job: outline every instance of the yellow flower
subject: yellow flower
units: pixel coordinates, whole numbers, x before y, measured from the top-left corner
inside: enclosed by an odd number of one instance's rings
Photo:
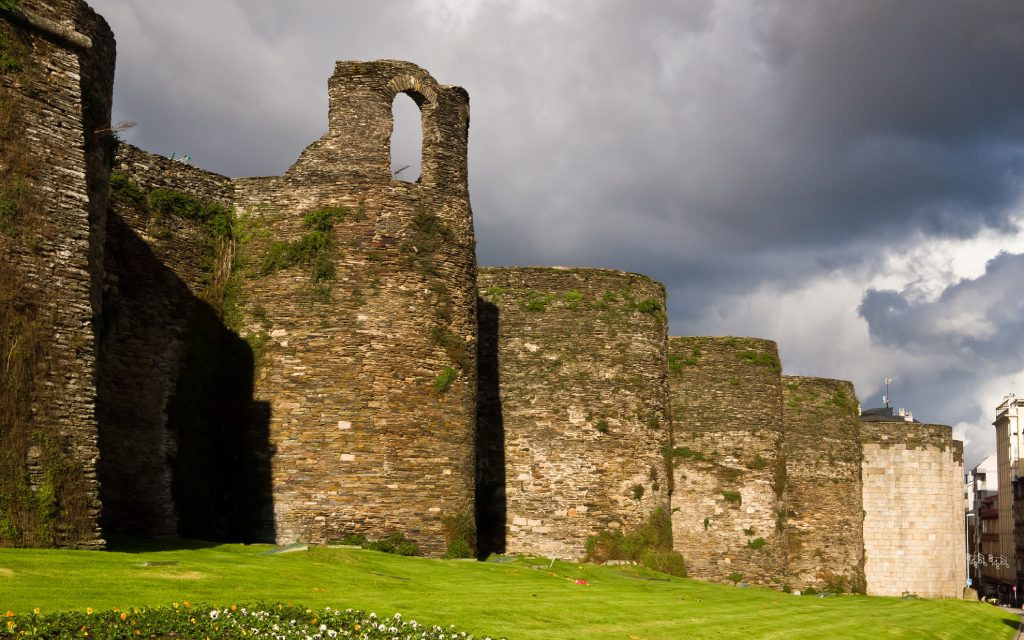
[[[360,626],[359,624],[355,624],[354,629],[357,631],[359,631],[361,627]]]
[[[232,604],[230,608],[232,611],[236,611],[237,610],[237,606],[236,604]]]
[[[185,608],[189,608],[190,607],[190,603],[187,601],[186,601],[183,603]]]
[[[87,607],[86,610],[87,615],[91,615],[93,613],[93,609],[91,607]]]
[[[126,619],[127,615],[123,611],[120,615],[120,618],[122,621]]]
[[[33,613],[37,615],[38,615],[41,613],[41,609],[38,607],[37,607],[33,609]]]
[[[5,616],[9,618],[14,617],[14,615],[15,615],[13,611],[7,611],[5,615]]]
[[[172,603],[172,605],[176,610],[179,606],[179,603],[176,602]]]
[[[13,629],[13,628],[15,624],[13,620],[9,620],[8,619],[7,624],[8,629]]]

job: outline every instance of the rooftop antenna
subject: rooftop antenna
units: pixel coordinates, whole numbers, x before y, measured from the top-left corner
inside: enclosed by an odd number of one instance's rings
[[[885,385],[885,392],[882,396],[883,403],[887,409],[891,408],[890,405],[889,386],[894,380],[890,377],[886,377],[883,381]]]

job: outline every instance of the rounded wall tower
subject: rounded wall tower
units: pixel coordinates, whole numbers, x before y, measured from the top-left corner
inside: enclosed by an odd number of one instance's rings
[[[479,271],[480,311],[480,390],[478,410],[478,528],[485,549],[574,559],[584,557],[587,537],[606,529],[628,529],[644,522],[652,510],[668,507],[669,481],[663,468],[662,447],[668,442],[669,428],[666,411],[666,350],[665,293],[663,285],[641,275],[599,269],[531,268],[484,268]]]
[[[468,97],[462,88],[442,86],[413,63],[387,61],[338,63],[329,84],[330,130],[308,148],[283,177],[236,179],[235,197],[246,239],[238,250],[244,274],[239,295],[243,312],[243,330],[257,357],[256,396],[270,402],[269,433],[273,514],[267,514],[268,536],[280,541],[328,542],[356,533],[374,539],[402,532],[431,554],[442,553],[448,539],[447,518],[472,515],[474,488],[474,412],[476,385],[476,280],[475,245],[466,179],[466,152],[469,116]],[[416,184],[394,180],[388,169],[392,101],[399,92],[409,93],[421,108],[423,119],[423,175]]]
[[[865,590],[862,473],[863,448],[857,398],[851,382],[817,377],[785,376],[783,382],[786,471],[786,512],[787,570],[788,578],[794,588],[804,589],[808,587],[835,592]]]
[[[776,344],[768,340],[740,337],[670,337],[669,342],[669,381],[673,427],[672,465],[674,470],[673,515],[673,541],[675,549],[684,555],[690,575],[725,582],[733,572],[741,573],[745,582],[770,584],[783,574],[785,558],[784,515],[785,457],[783,453],[781,368]]]

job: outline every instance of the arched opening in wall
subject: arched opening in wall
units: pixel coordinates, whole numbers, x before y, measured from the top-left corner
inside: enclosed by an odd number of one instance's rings
[[[422,147],[423,143],[422,126],[422,116],[419,105],[413,96],[403,92],[396,95],[392,105],[393,127],[390,150],[390,169],[392,176],[396,179],[408,182],[417,182],[421,174]]]

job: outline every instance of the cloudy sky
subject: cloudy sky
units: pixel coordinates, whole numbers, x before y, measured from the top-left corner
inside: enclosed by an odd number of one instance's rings
[[[672,334],[753,335],[778,341],[786,373],[852,379],[864,407],[879,406],[881,380],[893,377],[892,398],[923,420],[951,424],[965,441],[969,466],[994,449],[993,409],[1007,392],[1024,395],[1024,289],[1024,169],[1024,4],[1017,0],[971,2],[932,0],[795,1],[693,0],[216,0],[90,0],[112,25],[119,44],[114,119],[138,122],[124,137],[151,152],[190,154],[195,165],[232,176],[280,174],[326,127],[326,81],[337,59],[403,58],[420,64],[442,83],[463,85],[471,95],[470,180],[481,265],[557,264],[608,267],[647,273],[668,285]],[[415,161],[414,144],[399,145],[395,160]]]

